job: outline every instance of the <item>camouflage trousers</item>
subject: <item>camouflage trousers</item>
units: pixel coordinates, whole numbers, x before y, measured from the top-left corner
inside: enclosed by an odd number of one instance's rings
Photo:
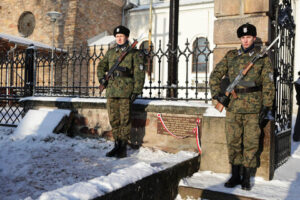
[[[258,154],[259,148],[259,143],[261,134],[261,130],[259,126],[259,114],[240,114],[229,112],[227,110],[226,119],[226,135],[228,151],[229,160],[230,164],[237,165],[242,165],[246,167],[254,168],[258,167],[259,158]]]
[[[110,124],[112,128],[112,133],[115,140],[126,140],[126,142],[129,138],[130,133],[131,129],[131,103],[130,99],[122,98],[108,98],[107,101],[107,107]]]

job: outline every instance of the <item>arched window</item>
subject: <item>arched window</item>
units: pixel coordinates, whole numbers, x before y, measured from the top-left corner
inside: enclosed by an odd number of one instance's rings
[[[150,66],[151,72],[152,74],[154,70],[153,69],[153,58],[151,58],[151,56],[149,52],[150,51],[150,47],[151,47],[151,51],[153,54],[153,44],[152,42],[149,48],[149,41],[147,40],[142,42],[139,48],[141,51],[142,49],[145,55],[144,64],[147,69],[149,69]],[[150,57],[150,61],[149,59]]]
[[[197,38],[196,39],[193,43],[193,50],[194,54],[193,55],[192,68],[192,72],[196,73],[197,72],[206,72],[206,68],[208,67],[208,63],[209,47],[208,49],[209,44],[207,38],[201,37]]]

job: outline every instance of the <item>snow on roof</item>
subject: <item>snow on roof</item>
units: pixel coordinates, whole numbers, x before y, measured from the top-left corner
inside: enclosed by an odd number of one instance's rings
[[[200,4],[208,3],[212,3],[215,1],[211,0],[180,0],[180,6],[187,5],[199,4],[202,3]],[[161,2],[153,3],[153,8],[160,8],[169,7],[169,1],[167,2]],[[143,4],[145,5],[140,5],[137,7],[130,10],[131,11],[135,11],[149,9],[149,4]]]
[[[88,45],[90,46],[94,46],[94,45],[98,46],[103,45],[110,45],[115,44],[115,37],[112,35],[107,35],[109,36],[104,36],[104,37]]]
[[[104,32],[103,32],[92,38],[88,39],[88,46],[92,46],[96,45],[97,46],[106,45],[110,45],[115,44],[115,37],[112,35],[108,35],[107,31],[106,31]]]
[[[16,44],[20,46],[28,46],[32,44],[36,47],[39,48],[51,50],[52,48],[53,47],[46,44],[36,41],[21,37],[8,34],[4,33],[0,33],[0,40],[3,40],[9,42],[7,43],[12,43]],[[60,50],[58,49],[57,49],[55,50]]]

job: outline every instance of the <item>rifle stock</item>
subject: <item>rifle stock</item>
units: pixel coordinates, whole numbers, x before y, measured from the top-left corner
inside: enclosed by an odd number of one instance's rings
[[[100,83],[99,89],[100,97],[102,93],[105,88],[103,84],[102,86]]]
[[[224,106],[220,103],[219,104],[219,101],[215,107],[219,112],[223,112],[222,111],[224,108]]]
[[[244,77],[252,67],[254,64],[253,62],[250,62],[244,69],[242,73],[243,73]]]

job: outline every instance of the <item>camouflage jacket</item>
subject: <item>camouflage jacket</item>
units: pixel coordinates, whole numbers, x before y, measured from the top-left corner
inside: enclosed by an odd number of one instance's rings
[[[258,113],[263,105],[268,107],[272,107],[275,94],[275,89],[273,77],[273,68],[270,60],[268,56],[266,56],[255,62],[255,63],[245,76],[242,81],[245,83],[250,83],[256,86],[261,86],[262,90],[260,91],[244,93],[237,93],[238,98],[234,99],[231,94],[229,104],[227,110],[234,113]],[[236,50],[230,50],[224,57],[216,66],[210,76],[210,85],[211,93],[212,97],[216,95],[220,92],[220,83],[223,76],[227,74],[231,83],[239,73],[239,71],[245,67],[253,58],[256,54],[260,52],[260,47],[256,47],[253,49],[249,51],[251,52],[244,53],[242,49]],[[245,88],[241,85],[236,85],[236,88]]]
[[[128,98],[134,93],[141,94],[143,88],[145,76],[145,71],[143,63],[144,54],[136,49],[130,51],[119,65],[121,67],[125,67],[129,69],[131,77],[114,77],[114,79],[109,80],[106,90],[106,97],[111,98]],[[98,81],[99,80],[104,77],[106,72],[108,72],[110,68],[114,65],[115,61],[118,59],[122,52],[125,48],[122,49],[117,47],[108,50],[106,54],[103,58],[98,65],[97,70]]]

